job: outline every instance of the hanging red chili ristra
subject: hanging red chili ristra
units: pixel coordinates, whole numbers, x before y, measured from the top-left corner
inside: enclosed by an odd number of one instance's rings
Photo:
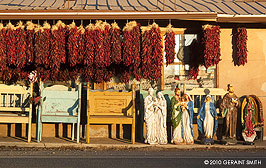
[[[26,64],[28,64],[28,65],[33,63],[34,61],[34,30],[36,26],[36,25],[29,21],[27,23],[26,39]]]
[[[16,33],[14,25],[13,25],[9,22],[6,27],[7,28],[6,31],[6,36],[5,40],[6,38],[7,52],[7,59],[9,60],[7,60],[9,65],[15,65],[16,61],[16,41],[17,41],[16,37]]]
[[[235,33],[236,39],[236,51],[237,49],[236,54],[237,60],[236,65],[241,66],[239,65],[243,65],[244,66],[247,61],[247,32],[246,28],[242,27],[243,28],[237,28],[236,35]]]
[[[111,32],[111,63],[120,64],[122,60],[121,49],[121,44],[120,29],[116,22],[115,21],[112,25]]]
[[[143,77],[146,79],[153,79],[158,80],[161,76],[161,70],[163,58],[162,51],[162,39],[160,30],[159,26],[155,23],[154,23],[145,30],[144,31],[143,38],[142,57],[142,64]]]
[[[142,59],[142,74],[143,78],[147,79],[151,79],[151,69],[150,69],[152,65],[151,59],[152,55],[152,49],[151,40],[151,35],[150,30],[151,32],[151,26],[146,27],[148,28],[142,30],[143,35],[142,36],[142,51],[141,55]]]
[[[136,21],[132,21],[128,23],[127,23],[123,30],[123,43],[122,41],[123,52],[122,56],[124,65],[129,67],[130,70],[122,78],[129,79],[129,75],[132,73],[130,72],[131,70],[135,79],[140,80],[141,76],[140,69],[139,71],[141,61],[140,48],[141,35],[140,28],[140,23],[139,25]],[[122,80],[125,81],[127,80]]]
[[[2,71],[6,69],[7,67],[7,54],[6,56],[7,52],[6,54],[7,47],[5,37],[6,32],[6,28],[4,27],[2,23],[0,23],[0,70]]]
[[[153,50],[152,57],[152,66],[153,78],[157,81],[161,76],[161,69],[163,61],[163,55],[162,50],[163,48],[162,43],[162,39],[161,32],[159,26],[155,23],[153,23],[152,26],[151,30],[152,36],[151,34],[152,40],[151,38],[152,44],[152,48],[153,46],[152,52]]]
[[[51,27],[48,23],[44,23],[43,27],[42,27],[38,25],[35,29],[34,47],[35,61],[35,62],[37,65],[41,65],[47,68],[50,67],[50,52],[51,40],[51,36],[50,29]]]
[[[175,55],[176,54],[175,51],[175,44],[176,46],[175,38],[175,34],[172,28],[172,26],[170,23],[167,27],[167,30],[165,36],[165,51],[166,65],[168,65],[174,63]]]
[[[78,46],[78,29],[74,22],[68,26],[68,36],[67,41],[68,61],[71,67],[74,67],[78,62],[78,57],[79,53]]]
[[[85,30],[83,26],[84,25],[80,25],[78,28],[77,34],[78,50],[77,64],[79,64],[83,63],[84,56],[86,52],[85,47]]]
[[[51,30],[52,37],[51,44],[50,62],[50,68],[58,70],[60,69],[60,65],[65,63],[66,61],[66,47],[65,43],[66,31],[66,27],[64,23],[61,22],[63,21],[58,21],[56,25],[53,25],[53,26]]]
[[[92,24],[90,24],[86,27],[85,32],[85,50],[84,61],[84,65],[91,66],[92,66],[92,65],[94,61],[94,52],[95,48],[94,41],[94,25]]]
[[[218,26],[214,26],[207,25],[203,26],[203,37],[202,41],[204,49],[204,65],[206,68],[206,69],[210,66],[212,66],[218,64],[221,59],[220,58],[221,55],[220,50],[220,27]]]
[[[103,21],[97,21],[95,25],[94,32],[93,30],[94,48],[95,46],[94,55],[94,63],[96,67],[105,67],[105,51],[103,43],[104,41],[104,32],[103,34],[104,28],[102,22]],[[99,74],[101,74],[100,71]]]
[[[25,28],[25,27],[22,22],[19,22],[15,28],[16,34],[16,52],[15,65],[19,68],[23,68],[25,66],[26,60],[26,52],[27,48],[25,47],[27,47],[26,42],[26,32],[24,28]]]
[[[104,60],[105,66],[106,67],[110,66],[111,62],[111,28],[110,24],[106,23],[108,22],[103,22],[102,29],[103,27],[103,38],[104,36],[103,40],[104,54],[105,52],[104,56]]]
[[[133,63],[138,64],[141,62],[137,60],[140,60],[140,35],[141,37],[140,30],[140,26],[136,21],[132,21],[128,23],[127,23],[123,30],[123,40],[122,44],[123,48],[123,54],[122,56],[123,60],[123,64],[127,66],[131,65]]]

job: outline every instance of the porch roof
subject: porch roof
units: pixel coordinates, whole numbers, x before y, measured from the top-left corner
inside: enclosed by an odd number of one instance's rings
[[[192,20],[201,20],[221,22],[242,22],[246,23],[253,22],[266,22],[266,0],[68,0],[0,0],[0,18],[3,19],[169,19]]]

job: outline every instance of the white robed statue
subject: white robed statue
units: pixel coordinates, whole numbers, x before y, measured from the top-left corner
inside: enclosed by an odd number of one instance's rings
[[[158,116],[156,112],[155,111],[156,101],[153,95],[154,90],[151,88],[149,88],[148,92],[148,96],[145,98],[144,103],[144,119],[146,126],[146,136],[145,143],[152,144],[158,144],[157,132]]]
[[[207,95],[205,101],[202,105],[198,113],[197,120],[198,128],[201,134],[204,135],[204,144],[212,144],[214,143],[212,137],[213,139],[213,136],[216,131],[218,125],[217,114],[216,109],[214,105],[211,101],[211,96],[209,95]]]
[[[163,92],[158,92],[157,95],[157,99],[155,111],[158,116],[157,127],[157,133],[158,143],[161,144],[167,144],[167,132],[166,128],[167,110],[167,104],[163,94],[161,93]]]
[[[184,96],[184,102],[181,102],[182,117],[183,125],[183,137],[184,143],[189,144],[194,144],[193,131],[193,102],[189,94],[187,93],[185,93]]]

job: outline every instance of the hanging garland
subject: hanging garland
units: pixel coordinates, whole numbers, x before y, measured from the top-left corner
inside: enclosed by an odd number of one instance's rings
[[[104,61],[105,65],[103,66],[107,67],[110,66],[111,62],[111,28],[110,24],[106,23],[108,22],[104,22],[102,23],[103,33],[103,46],[102,46],[104,49]]]
[[[203,37],[202,42],[204,49],[203,53],[204,57],[204,61],[203,63],[206,68],[207,70],[208,68],[209,67],[218,64],[221,59],[220,58],[221,54],[220,51],[220,28],[219,26],[205,25],[203,27]]]
[[[19,68],[23,68],[25,67],[26,59],[26,34],[25,27],[21,21],[20,21],[15,28],[16,47],[16,58],[14,59],[16,67]]]
[[[36,27],[36,25],[29,21],[27,22],[26,41],[26,61],[27,65],[34,63],[34,34],[35,34],[34,30]]]
[[[49,65],[50,61],[51,39],[52,38],[51,35],[50,31],[51,27],[49,23],[45,22],[42,27],[39,24],[35,29],[34,49],[35,59],[35,63],[38,65],[46,67],[44,68],[49,68],[50,64]]]
[[[112,25],[111,32],[111,62],[116,64],[120,64],[122,60],[121,47],[120,33],[120,29],[116,22],[115,21]]]
[[[58,70],[59,72],[60,66],[60,65],[66,63],[66,47],[65,43],[66,39],[66,26],[62,21],[58,21],[57,24],[52,26],[51,32],[52,36],[51,43],[50,64],[50,68],[53,69]]]
[[[104,28],[102,23],[104,23],[101,21],[97,21],[94,28],[93,32],[94,48],[95,46],[94,55],[94,63],[96,67],[105,67],[105,61],[104,63],[105,57],[105,52],[103,43],[104,41]],[[99,73],[100,75],[100,72]]]
[[[142,31],[143,35],[142,36],[142,52],[141,56],[142,58],[142,74],[143,78],[148,79],[150,79],[151,75],[151,73],[150,69],[152,65],[151,59],[152,55],[152,49],[151,38],[151,34],[150,32],[151,26],[146,27],[148,28],[143,28]]]
[[[174,63],[175,55],[176,54],[175,51],[175,44],[176,46],[175,38],[175,34],[172,28],[172,26],[170,23],[167,27],[167,28],[165,36],[165,51],[166,65],[168,65]]]
[[[4,24],[0,23],[0,70],[2,71],[7,69],[7,52],[6,54],[7,47],[5,38],[6,32],[6,28],[2,25]]]
[[[243,28],[237,28],[237,30],[235,34],[236,40],[236,47],[237,49],[236,54],[237,60],[236,65],[241,66],[239,65],[243,65],[244,66],[247,61],[247,32],[246,28],[242,27]]]

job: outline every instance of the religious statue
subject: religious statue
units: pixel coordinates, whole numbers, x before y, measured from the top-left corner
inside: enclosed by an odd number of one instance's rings
[[[245,141],[244,144],[254,145],[254,142],[253,142],[256,136],[256,131],[255,133],[254,128],[256,125],[256,116],[258,116],[258,107],[256,101],[253,97],[250,96],[246,96],[243,100],[242,104],[241,115],[241,121],[243,128],[242,135]]]
[[[158,143],[161,144],[167,144],[167,133],[166,128],[167,110],[167,104],[163,94],[161,93],[163,92],[158,92],[157,95],[157,99],[155,109],[155,111],[158,116],[157,131],[157,135]]]
[[[214,144],[213,137],[213,136],[215,133],[218,126],[218,120],[216,109],[214,105],[211,101],[211,96],[209,95],[207,95],[205,99],[205,101],[202,105],[198,113],[197,119],[198,129],[202,135],[204,135],[203,143],[208,145],[213,144]]]
[[[145,98],[144,103],[144,120],[146,124],[146,129],[147,133],[146,136],[145,143],[153,144],[157,144],[158,142],[157,135],[157,127],[156,129],[158,122],[157,124],[158,116],[156,112],[155,113],[155,108],[156,104],[155,103],[156,101],[153,95],[154,90],[151,88],[149,88],[148,92],[148,96]]]
[[[175,89],[175,94],[171,99],[171,117],[173,130],[173,134],[172,138],[171,143],[178,144],[183,143],[183,138],[181,122],[182,114],[180,106],[181,104],[180,94],[180,90],[177,86]]]
[[[235,95],[233,86],[229,84],[228,85],[228,90],[227,88],[228,93],[226,93],[222,100],[220,107],[222,115],[225,119],[225,125],[224,123],[225,129],[225,133],[224,133],[226,144],[235,144],[237,143],[236,138],[237,117],[238,108],[240,107],[240,101],[236,95]]]
[[[183,137],[184,143],[189,144],[194,144],[193,131],[193,102],[189,94],[187,93],[184,94],[184,99],[181,103],[182,119],[183,131]]]

